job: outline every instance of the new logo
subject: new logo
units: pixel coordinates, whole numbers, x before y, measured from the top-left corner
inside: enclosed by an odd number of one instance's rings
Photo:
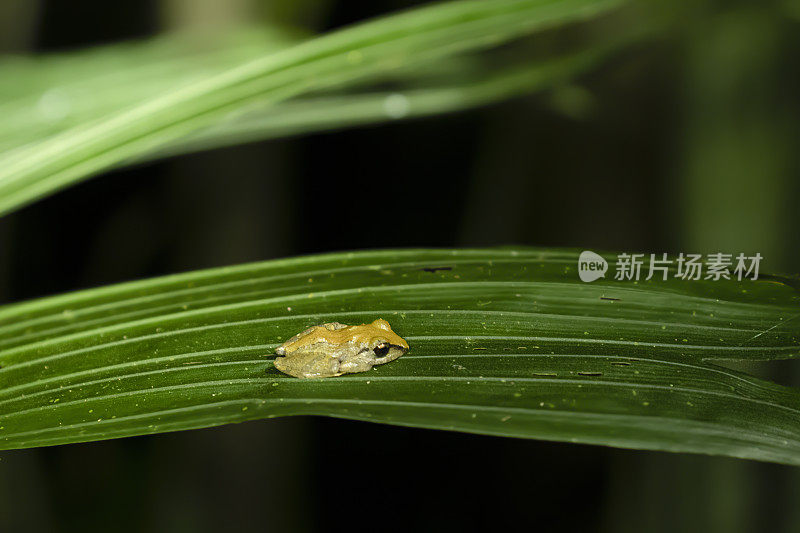
[[[580,279],[585,282],[592,282],[604,276],[608,269],[608,263],[603,257],[591,251],[582,251],[579,257],[578,264],[578,271]]]

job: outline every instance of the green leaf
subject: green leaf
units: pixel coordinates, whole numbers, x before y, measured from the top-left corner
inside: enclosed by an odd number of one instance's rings
[[[488,434],[661,450],[708,453],[800,465],[800,391],[718,366],[714,360],[758,360],[797,357],[800,352],[800,298],[795,280],[762,275],[759,280],[686,280],[615,281],[612,276],[588,284],[578,280],[576,250],[489,249],[485,250],[391,250],[310,256],[190,273],[72,293],[0,308],[0,445],[6,449],[69,443],[204,427],[276,416],[311,414]],[[406,356],[365,373],[318,380],[298,380],[274,370],[271,355],[277,345],[309,325],[331,321],[360,324],[382,316],[412,345]]]
[[[391,120],[414,118],[457,111],[490,103],[555,85],[563,82],[595,65],[615,47],[606,46],[522,67],[506,68],[499,72],[483,73],[480,80],[466,80],[441,86],[390,92],[324,96],[293,100],[271,107],[258,106],[249,110],[242,110],[219,122],[158,149],[123,163],[138,163],[164,157],[302,133],[341,129]]]
[[[0,152],[12,150],[65,129],[102,118],[114,110],[141,103],[175,86],[192,82],[274,51],[287,43],[249,30],[239,30],[233,33],[206,39],[198,44],[196,35],[170,35],[142,43],[110,46],[69,55],[0,62],[0,93],[8,97],[0,106],[4,120],[0,125]],[[619,32],[611,42],[595,43],[587,50],[538,61],[527,61],[521,66],[488,69],[482,64],[487,58],[476,54],[450,58],[425,67],[395,73],[392,91],[379,92],[358,90],[350,93],[320,94],[271,105],[259,101],[232,111],[210,126],[201,128],[189,135],[120,163],[124,165],[232,145],[280,137],[446,113],[487,104],[563,83],[594,66],[607,56],[638,39],[642,32],[620,37]],[[200,126],[208,123],[201,115]],[[113,76],[109,71],[113,60]]]
[[[204,74],[190,67],[165,78],[176,83],[165,90],[162,85],[124,90],[125,83],[149,63],[137,64],[117,80],[123,86],[123,93],[87,110],[83,121],[63,123],[63,128],[36,130],[44,135],[17,145],[0,135],[0,146],[7,148],[0,156],[0,215],[45,195],[118,165],[173,146],[194,133],[217,124],[231,113],[252,105],[273,106],[292,98],[322,90],[380,79],[462,53],[489,48],[534,32],[595,18],[616,8],[622,0],[463,0],[424,7],[344,29],[246,61],[236,62],[237,54],[218,54],[210,64],[228,68]],[[10,124],[25,123],[26,113],[19,113]],[[35,75],[29,74],[26,86],[37,84]],[[46,102],[43,108],[58,107],[58,102]],[[13,95],[26,102],[26,93]],[[14,111],[16,104],[12,104],[3,111]]]
[[[0,152],[8,151],[75,127],[105,118],[114,113],[143,103],[175,88],[196,82],[297,43],[299,39],[278,32],[272,27],[259,27],[212,34],[180,33],[162,35],[148,40],[94,47],[73,52],[42,55],[0,57],[0,137]]]

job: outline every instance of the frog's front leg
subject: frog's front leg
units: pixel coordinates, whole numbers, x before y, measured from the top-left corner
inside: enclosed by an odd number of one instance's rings
[[[370,370],[375,363],[374,351],[369,348],[365,348],[355,354],[346,354],[340,359],[339,372],[346,373],[364,372]]]

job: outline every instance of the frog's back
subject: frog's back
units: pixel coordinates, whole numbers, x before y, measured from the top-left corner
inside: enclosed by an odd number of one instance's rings
[[[276,354],[281,355],[295,351],[300,348],[309,346],[319,342],[326,342],[330,332],[349,327],[347,325],[336,322],[332,322],[310,327],[286,341],[276,349]]]

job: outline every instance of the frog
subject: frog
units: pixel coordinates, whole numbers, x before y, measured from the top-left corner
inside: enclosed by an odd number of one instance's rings
[[[379,318],[368,324],[348,325],[336,321],[312,326],[291,338],[276,348],[274,366],[283,373],[302,379],[335,377],[350,373],[367,372],[375,366],[393,361],[409,351],[409,343],[394,332],[387,321]]]

